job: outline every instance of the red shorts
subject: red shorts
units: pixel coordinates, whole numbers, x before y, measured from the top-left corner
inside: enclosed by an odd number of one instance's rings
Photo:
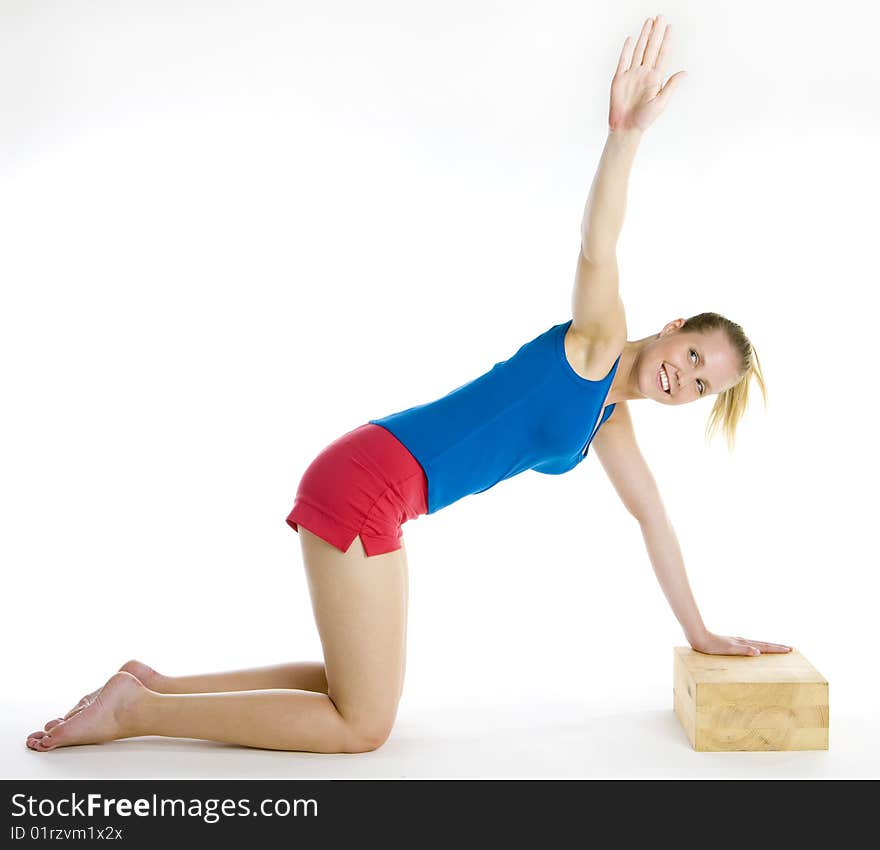
[[[427,513],[427,482],[423,469],[409,451],[390,431],[379,425],[367,423],[343,435],[324,448],[306,469],[299,484],[293,507],[285,521],[297,532],[299,524],[345,553],[356,537],[360,535],[367,557],[401,549],[402,523]]]

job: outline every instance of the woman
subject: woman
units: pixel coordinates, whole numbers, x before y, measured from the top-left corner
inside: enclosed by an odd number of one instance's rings
[[[661,16],[646,21],[635,45],[626,38],[611,87],[608,137],[586,205],[570,320],[545,331],[485,374],[439,399],[369,422],[337,439],[320,453],[303,475],[288,522],[299,535],[324,661],[184,677],[165,677],[139,661],[129,661],[101,688],[82,699],[69,713],[28,736],[27,745],[36,751],[142,735],[198,738],[261,748],[331,753],[372,751],[388,739],[404,682],[407,605],[407,563],[400,525],[407,520],[439,509],[530,468],[553,475],[567,472],[583,460],[591,444],[626,508],[638,519],[659,582],[693,649],[704,653],[744,655],[789,651],[789,647],[714,634],[705,628],[690,590],[679,547],[651,474],[637,447],[627,402],[639,398],[673,406],[716,394],[709,428],[722,424],[731,445],[753,375],[765,392],[758,358],[739,325],[713,313],[671,321],[656,335],[628,342],[615,253],[623,219],[628,175],[642,134],[662,111],[685,73],[680,71],[661,86],[671,30]]]

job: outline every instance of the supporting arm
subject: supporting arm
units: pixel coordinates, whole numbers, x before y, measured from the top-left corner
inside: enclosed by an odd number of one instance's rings
[[[708,631],[702,619],[688,581],[682,554],[677,537],[665,511],[661,509],[644,519],[638,520],[652,566],[663,591],[690,644],[696,647],[704,643],[708,635]]]

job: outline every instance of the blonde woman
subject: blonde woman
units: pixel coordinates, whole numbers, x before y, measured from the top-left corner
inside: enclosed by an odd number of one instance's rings
[[[661,16],[646,20],[637,40],[625,39],[611,87],[608,137],[585,207],[570,318],[544,331],[481,376],[438,399],[363,424],[330,443],[304,472],[287,523],[298,533],[324,660],[182,677],[164,676],[139,661],[131,661],[69,712],[28,737],[27,746],[36,751],[143,735],[197,738],[259,748],[330,753],[370,751],[382,745],[392,730],[404,681],[407,616],[407,559],[400,526],[408,520],[432,512],[529,469],[554,475],[570,471],[586,457],[591,444],[627,510],[637,519],[651,562],[670,605],[693,649],[708,654],[745,655],[790,651],[782,645],[715,634],[705,627],[690,589],[678,544],[653,477],[637,446],[628,404],[638,399],[672,407],[715,395],[708,430],[722,426],[731,447],[753,377],[767,398],[757,354],[740,326],[713,312],[667,322],[657,334],[629,341],[615,253],[623,221],[629,171],[643,134],[665,108],[685,73],[680,71],[663,83],[671,29]]]

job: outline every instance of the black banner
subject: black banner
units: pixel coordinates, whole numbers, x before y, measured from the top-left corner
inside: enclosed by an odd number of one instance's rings
[[[676,827],[694,829],[704,818],[714,825],[723,811],[730,821],[724,829],[731,834],[753,830],[752,817],[759,811],[763,819],[797,794],[801,807],[807,799],[829,798],[827,782],[712,781],[479,779],[253,780],[2,780],[4,821],[1,843],[7,847],[59,846],[58,842],[115,842],[111,846],[175,848],[191,841],[262,842],[270,839],[327,841],[379,839],[392,845],[488,842],[493,846],[502,838],[545,845],[552,841],[581,843],[610,834],[632,838],[643,830],[667,840]],[[783,823],[763,822],[762,835],[769,836]]]
[[[156,842],[184,842],[207,839],[246,842],[278,838],[296,840],[309,838],[324,842],[336,835],[347,837],[354,831],[367,836],[406,836],[415,842],[447,836],[472,835],[476,827],[491,829],[497,836],[502,826],[522,828],[528,821],[540,822],[543,835],[552,834],[582,817],[585,796],[595,781],[489,780],[253,780],[233,779],[229,780],[3,780],[5,846],[27,848],[39,842],[116,842],[112,846],[159,846]]]

